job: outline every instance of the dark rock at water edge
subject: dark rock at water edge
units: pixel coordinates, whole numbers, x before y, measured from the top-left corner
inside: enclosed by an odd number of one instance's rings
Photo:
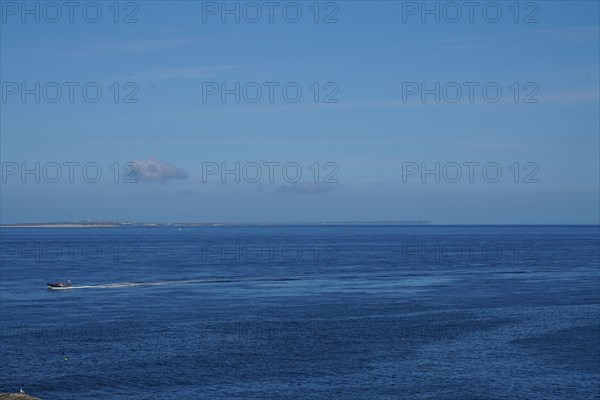
[[[8,394],[0,393],[0,400],[42,400],[36,397],[33,397],[27,394],[18,393],[14,394]]]

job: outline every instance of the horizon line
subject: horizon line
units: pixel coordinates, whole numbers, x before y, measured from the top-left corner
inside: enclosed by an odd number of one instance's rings
[[[411,226],[528,226],[600,226],[599,222],[593,223],[482,223],[478,224],[468,223],[463,224],[459,223],[450,223],[438,224],[428,220],[374,220],[352,221],[308,221],[278,222],[274,221],[268,222],[145,222],[123,221],[98,221],[86,220],[84,221],[29,222],[24,222],[0,224],[0,228],[28,228],[42,227],[50,228],[54,227],[59,228],[78,227],[83,228],[104,227],[108,228],[115,227],[206,227],[233,226],[284,226],[305,225],[312,226],[333,225],[350,226],[354,225]]]

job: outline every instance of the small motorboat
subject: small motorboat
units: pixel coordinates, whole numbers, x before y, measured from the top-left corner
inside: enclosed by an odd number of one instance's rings
[[[69,289],[72,285],[71,281],[69,279],[66,283],[62,282],[48,283],[47,284],[48,289],[53,290]]]

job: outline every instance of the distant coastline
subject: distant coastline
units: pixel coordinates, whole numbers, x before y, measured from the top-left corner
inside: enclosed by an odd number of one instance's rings
[[[331,222],[299,222],[279,223],[275,222],[271,223],[219,223],[215,222],[195,223],[186,223],[182,222],[176,223],[146,223],[113,221],[88,221],[66,222],[52,222],[46,223],[42,222],[26,223],[0,224],[1,228],[107,228],[130,227],[206,227],[229,226],[284,226],[295,225],[318,226],[328,225],[333,226],[337,225],[348,226],[373,225],[433,225],[432,221],[410,220],[401,220],[397,221],[353,221]]]

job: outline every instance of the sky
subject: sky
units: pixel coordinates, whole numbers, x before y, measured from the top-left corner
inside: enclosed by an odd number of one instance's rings
[[[262,2],[143,1],[131,2],[24,2],[1,1],[0,44],[1,92],[0,115],[2,178],[0,196],[1,223],[97,220],[152,222],[287,222],[425,220],[440,224],[599,224],[600,119],[600,9],[598,1],[477,2],[467,7],[464,2],[341,1]]]

